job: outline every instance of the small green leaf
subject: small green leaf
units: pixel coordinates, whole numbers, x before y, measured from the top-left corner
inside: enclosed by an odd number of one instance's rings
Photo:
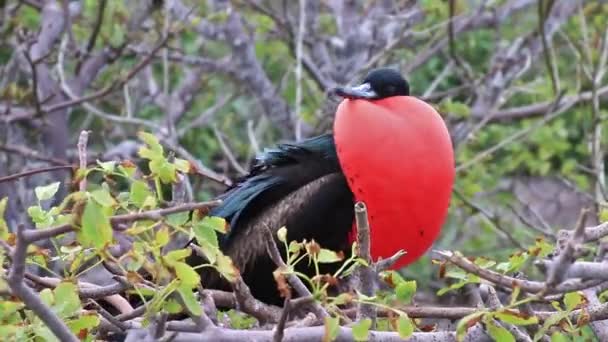
[[[479,311],[468,315],[462,318],[458,323],[456,329],[456,340],[461,341],[463,340],[469,328],[473,326],[479,322],[486,313],[485,311]]]
[[[372,322],[370,318],[365,318],[355,323],[352,327],[352,331],[354,340],[357,341],[366,341],[368,340],[369,330],[371,326]]]
[[[195,223],[193,227],[193,231],[199,245],[207,244],[215,248],[219,248],[218,240],[216,233],[213,228],[213,227],[205,223],[205,220]]]
[[[566,306],[566,310],[570,311],[574,310],[577,306],[581,304],[585,301],[585,297],[579,292],[569,292],[564,295],[564,303]]]
[[[558,331],[556,331],[552,333],[551,338],[551,342],[569,342],[571,341],[567,336],[562,333]]]
[[[139,208],[142,208],[146,199],[149,196],[154,196],[150,190],[145,182],[139,180],[135,180],[131,185],[131,189],[129,192],[129,200]]]
[[[294,240],[293,240],[289,243],[289,247],[288,249],[290,254],[294,254],[298,253],[302,250],[303,246],[302,243],[300,243]]]
[[[210,228],[218,232],[225,234],[228,230],[228,226],[227,222],[224,218],[216,216],[206,216],[201,220],[196,222],[196,225],[204,226],[208,228]]]
[[[33,329],[36,335],[36,336],[41,337],[43,341],[48,342],[56,342],[54,341],[60,342],[60,341],[51,331],[46,325],[40,325],[36,324],[38,325],[34,325]]]
[[[172,225],[178,227],[183,225],[188,221],[190,217],[190,213],[188,212],[182,212],[173,214],[167,216],[167,222]]]
[[[0,322],[4,320],[14,313],[20,310],[24,307],[24,304],[20,302],[10,301],[6,301],[0,300]]]
[[[202,314],[202,310],[193,292],[192,288],[187,285],[183,284],[178,287],[177,290],[181,297],[188,310],[191,314],[195,316],[199,316]]]
[[[60,184],[60,182],[55,182],[45,186],[36,187],[35,189],[35,193],[38,200],[41,201],[47,200],[52,198],[57,192],[59,188]]]
[[[409,317],[406,316],[408,315],[400,315],[397,322],[397,329],[398,333],[401,338],[406,339],[408,338],[413,334],[414,330],[414,326],[412,322]]]
[[[183,262],[175,262],[173,266],[175,270],[177,278],[181,280],[181,286],[190,286],[190,288],[193,288],[200,284],[200,277],[196,271],[189,265]]]
[[[343,260],[343,257],[342,257],[335,252],[328,249],[321,248],[318,254],[317,255],[317,259],[319,263],[330,263],[337,262]]]
[[[54,295],[50,288],[45,288],[39,292],[39,296],[43,303],[44,303],[49,306],[52,306],[54,302]]]
[[[340,327],[339,323],[340,321],[338,317],[325,317],[324,322],[325,331],[322,342],[329,342],[333,341],[337,338],[340,331]]]
[[[495,340],[493,341],[502,342],[514,342],[516,341],[512,334],[508,330],[501,326],[496,324],[494,320],[490,319],[486,324],[487,331],[490,336]]]
[[[66,322],[71,331],[75,333],[79,333],[80,331],[85,330],[89,331],[96,327],[100,324],[100,320],[98,316],[94,314],[87,314],[79,317],[77,319]]]
[[[94,201],[89,200],[86,204],[82,218],[82,228],[79,235],[80,242],[85,246],[93,246],[98,248],[102,248],[107,244],[111,242],[113,237],[113,233],[109,218],[105,213],[102,207]]]
[[[36,205],[37,206],[32,206],[27,209],[28,214],[32,220],[38,228],[47,227],[51,225],[54,221],[52,215],[42,209],[40,206]]]
[[[55,308],[61,317],[70,317],[76,314],[80,311],[81,307],[81,303],[78,294],[78,289],[76,285],[72,283],[68,282],[60,282],[54,291],[55,299]]]
[[[116,165],[116,161],[100,162],[102,161],[97,160],[97,164],[101,167],[104,172],[104,173],[109,174],[113,172],[114,172]]]
[[[9,234],[9,230],[6,222],[4,217],[6,208],[8,201],[8,197],[5,197],[0,200],[0,239],[5,240],[8,238]]]
[[[537,341],[540,340],[545,333],[551,326],[555,325],[564,319],[569,315],[569,311],[562,311],[554,314],[550,316],[544,321],[543,325],[534,336],[533,341]]]
[[[416,291],[417,286],[416,281],[412,280],[414,281],[405,281],[401,282],[397,285],[395,289],[395,293],[398,299],[406,304],[410,303]]]
[[[117,204],[115,200],[108,191],[104,188],[100,188],[91,192],[91,197],[99,204],[104,207],[111,207]]]
[[[163,225],[156,233],[155,238],[155,242],[156,242],[158,246],[163,247],[169,243],[170,239],[168,227],[164,226]]]
[[[169,299],[164,302],[163,307],[164,311],[165,311],[170,314],[176,314],[182,312],[182,307],[176,300],[172,299]]]
[[[152,159],[149,163],[150,170],[154,175],[158,176],[162,183],[166,184],[175,182],[177,181],[176,174],[176,169],[174,165],[170,163],[164,158],[155,158],[157,159]]]
[[[171,251],[167,253],[164,257],[166,259],[173,261],[179,261],[183,260],[192,254],[192,250],[188,248],[183,248],[185,249],[180,249]]]
[[[187,173],[190,171],[191,167],[190,162],[186,160],[177,158],[174,159],[173,164],[175,165],[176,169],[183,173]]]
[[[149,147],[151,152],[154,152],[154,157],[162,156],[163,150],[163,148],[156,136],[152,134],[145,132],[141,131],[137,134],[139,138],[139,139],[143,141]]]
[[[504,310],[506,311],[497,312],[492,315],[497,319],[506,323],[517,325],[523,325],[538,324],[538,318],[534,316],[526,316],[520,313]]]
[[[218,253],[216,263],[217,269],[222,276],[227,280],[232,283],[234,283],[239,273],[237,269],[234,265],[231,259],[227,256],[221,253]]]

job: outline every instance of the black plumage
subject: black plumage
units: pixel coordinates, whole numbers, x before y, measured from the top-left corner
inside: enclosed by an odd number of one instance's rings
[[[304,239],[317,241],[321,246],[348,254],[349,246],[347,237],[353,222],[353,195],[340,168],[332,135],[328,134],[298,142],[278,145],[276,149],[268,149],[257,158],[248,175],[239,181],[220,197],[223,201],[223,205],[211,211],[210,215],[224,217],[229,223],[231,228],[229,233],[220,237],[220,249],[232,258],[255,297],[267,303],[280,304],[281,300],[272,273],[277,268],[266,253],[265,235],[262,228],[267,227],[274,231],[285,225],[288,229],[288,239],[300,241]],[[228,289],[228,284],[218,276],[217,272],[203,267],[201,271],[203,286],[210,288]],[[338,264],[324,264],[321,272],[331,272],[337,269]],[[309,273],[308,265],[303,261],[297,270]],[[198,256],[192,256],[188,262],[194,264],[203,262]]]
[[[333,135],[326,134],[298,142],[281,144],[275,148],[265,150],[255,161],[248,174],[237,182],[222,195],[223,204],[211,211],[210,215],[224,217],[230,224],[230,233],[220,237],[220,249],[231,258],[240,271],[245,282],[250,288],[254,297],[267,303],[282,304],[272,272],[277,268],[266,252],[264,227],[275,231],[283,226],[287,226],[288,240],[316,240],[322,247],[344,252],[347,258],[350,251],[349,236],[354,220],[354,198],[340,166]],[[334,93],[343,97],[372,100],[392,96],[409,94],[409,86],[399,73],[390,69],[376,69],[365,78],[361,86],[353,88],[337,88]],[[228,285],[212,268],[200,268],[203,285],[207,288],[230,289]],[[340,264],[321,264],[321,273],[334,273]],[[301,262],[296,270],[309,274],[314,274],[312,267],[305,262]],[[193,266],[204,261],[194,254],[187,262]],[[282,244],[278,244],[283,256]]]

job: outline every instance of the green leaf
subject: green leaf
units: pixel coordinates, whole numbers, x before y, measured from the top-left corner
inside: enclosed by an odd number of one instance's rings
[[[32,220],[38,228],[47,227],[53,224],[54,220],[52,216],[47,212],[43,210],[40,206],[36,205],[37,206],[32,206],[27,209],[28,214]]]
[[[183,159],[177,158],[175,158],[173,162],[173,163],[177,170],[178,170],[183,173],[188,173],[191,169],[191,165],[189,161]]]
[[[181,226],[188,222],[188,221],[190,217],[190,213],[188,212],[180,212],[178,213],[172,214],[167,216],[167,219],[166,217],[168,223],[174,226]]]
[[[112,207],[117,204],[115,200],[108,191],[104,188],[100,188],[91,192],[91,197],[99,204],[104,207]]]
[[[204,218],[196,223],[198,225],[207,227],[224,234],[228,232],[228,226],[227,222],[224,218],[216,216],[205,216]]]
[[[227,280],[232,283],[234,283],[239,274],[238,270],[234,265],[231,259],[227,256],[221,253],[217,255],[216,265],[217,269],[222,276]]]
[[[85,246],[93,246],[97,248],[102,248],[107,244],[111,242],[113,237],[113,233],[109,218],[105,213],[102,207],[94,201],[89,200],[86,204],[82,217],[82,228],[79,233],[79,241]]]
[[[567,336],[562,333],[558,331],[556,331],[552,333],[551,338],[551,342],[569,342],[571,341]]]
[[[145,132],[141,131],[137,133],[139,140],[141,140],[149,147],[150,151],[154,153],[153,158],[156,157],[162,157],[163,152],[163,148],[156,136],[152,134]]]
[[[170,298],[164,302],[163,307],[164,311],[165,311],[170,314],[176,314],[182,312],[182,306],[175,300]]]
[[[564,295],[564,303],[566,306],[566,310],[570,311],[574,310],[577,306],[585,302],[585,297],[579,292],[569,292]]]
[[[0,322],[4,321],[7,318],[11,315],[19,310],[20,310],[25,306],[24,304],[20,302],[10,301],[6,301],[0,300]]]
[[[134,204],[139,208],[142,208],[147,197],[154,196],[149,189],[147,184],[144,182],[139,180],[135,180],[131,185],[129,196],[130,201]]]
[[[517,325],[524,325],[537,324],[539,319],[535,316],[526,316],[520,313],[504,310],[506,311],[497,312],[492,315],[497,319],[506,323]]]
[[[163,158],[158,158],[150,161],[149,166],[153,174],[158,176],[162,183],[166,184],[173,183],[177,181],[176,174],[176,167]]]
[[[35,189],[35,193],[38,200],[41,201],[47,200],[52,198],[57,192],[59,188],[60,184],[60,182],[55,182],[45,186],[36,187]]]
[[[100,320],[98,316],[94,314],[88,314],[77,317],[77,319],[66,322],[71,331],[75,333],[79,333],[80,331],[85,330],[89,331],[96,327],[100,324]]]
[[[303,246],[303,244],[298,242],[294,240],[293,240],[289,243],[289,247],[288,250],[290,254],[293,254],[298,253],[302,250]]]
[[[352,327],[352,331],[353,337],[355,341],[366,341],[368,340],[369,330],[371,326],[372,322],[370,318],[365,318],[355,323]]]
[[[514,342],[516,341],[512,334],[508,330],[501,326],[496,324],[491,318],[486,324],[487,331],[490,336],[497,342]]]
[[[116,161],[100,162],[102,161],[97,160],[97,164],[101,167],[104,172],[104,173],[109,174],[113,172],[114,172],[116,165]]]
[[[486,313],[485,311],[478,311],[464,317],[458,322],[456,329],[456,337],[457,341],[462,341],[466,334],[468,330],[468,328],[473,326],[481,320]]]
[[[328,249],[321,248],[318,254],[317,255],[317,259],[319,263],[330,263],[337,262],[343,260],[343,257],[339,255],[335,252]]]
[[[55,299],[55,308],[61,317],[70,317],[76,314],[80,311],[81,307],[81,303],[78,294],[78,289],[76,285],[72,283],[68,282],[60,282],[54,291]]]
[[[183,262],[175,262],[173,266],[175,270],[177,278],[181,280],[181,286],[190,286],[190,288],[193,288],[200,284],[200,277],[196,271],[189,265]]]
[[[401,338],[406,339],[408,338],[413,334],[414,330],[414,326],[412,322],[409,317],[406,316],[408,315],[400,315],[397,322],[397,329],[398,333]]]
[[[569,311],[562,311],[554,314],[550,316],[544,321],[543,325],[534,336],[533,341],[537,341],[540,340],[545,333],[551,326],[555,325],[564,319],[569,315]]]
[[[41,337],[43,341],[48,342],[55,342],[55,341],[59,342],[60,340],[57,338],[55,336],[47,326],[39,324],[35,324],[33,328],[34,332],[35,332],[36,336]]]
[[[199,245],[207,244],[215,248],[219,248],[218,240],[215,232],[213,226],[206,224],[206,220],[195,223],[193,227],[193,231]]]
[[[202,310],[194,294],[192,289],[188,286],[182,283],[177,290],[185,305],[188,310],[191,314],[195,316],[199,316],[202,314]]]
[[[166,259],[173,261],[179,261],[184,259],[191,255],[192,251],[191,249],[187,248],[183,249],[180,249],[171,251],[167,253],[164,257]]]
[[[6,222],[4,217],[6,208],[8,201],[8,197],[4,197],[0,202],[0,240],[4,240],[8,239],[9,234],[9,230]]]
[[[46,288],[42,290],[38,294],[43,303],[44,303],[49,306],[52,306],[54,302],[54,295],[51,289]]]
[[[337,338],[340,331],[340,324],[339,326],[340,319],[337,317],[325,317],[324,322],[325,331],[322,342],[329,342],[333,341]]]
[[[398,299],[406,304],[410,303],[416,291],[417,286],[416,281],[403,281],[398,283],[395,289],[395,293]]]
[[[168,227],[164,226],[163,225],[156,233],[155,237],[155,241],[158,246],[163,247],[169,243],[170,239]]]

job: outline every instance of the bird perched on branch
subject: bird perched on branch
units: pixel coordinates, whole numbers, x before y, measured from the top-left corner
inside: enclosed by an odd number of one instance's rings
[[[333,92],[344,99],[337,109],[333,134],[326,134],[297,142],[281,144],[260,154],[247,175],[230,188],[221,197],[224,203],[209,214],[224,217],[230,224],[230,232],[221,238],[220,246],[224,253],[231,257],[256,298],[268,303],[278,304],[282,303],[272,272],[277,268],[266,252],[265,228],[275,231],[285,225],[288,240],[314,240],[324,248],[348,253],[354,237],[354,202],[363,201],[368,208],[372,259],[387,258],[402,249],[408,253],[393,266],[400,267],[417,260],[431,245],[438,235],[447,213],[454,176],[453,148],[444,121],[429,104],[410,96],[408,83],[397,71],[386,68],[372,70],[358,87],[338,87]],[[210,276],[207,268],[203,268],[202,282],[205,287],[221,287],[216,276]],[[341,263],[321,264],[321,272],[334,272]],[[304,262],[301,271],[310,274],[313,270]],[[189,260],[190,264],[203,262],[194,256]]]

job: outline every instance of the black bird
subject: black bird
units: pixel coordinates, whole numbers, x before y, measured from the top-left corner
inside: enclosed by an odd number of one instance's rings
[[[343,251],[348,258],[350,250],[349,234],[352,230],[354,217],[354,196],[341,169],[332,134],[326,134],[296,142],[280,144],[275,148],[266,150],[256,158],[248,174],[239,180],[222,195],[223,204],[211,211],[210,215],[224,217],[231,224],[229,233],[220,237],[220,247],[225,254],[230,256],[240,271],[245,282],[250,288],[254,297],[267,303],[280,305],[282,301],[272,274],[276,267],[266,252],[264,229],[269,228],[274,231],[283,226],[287,226],[288,240],[316,240],[322,247],[337,251]],[[409,84],[396,70],[383,68],[371,71],[365,78],[360,86],[352,88],[336,88],[333,93],[344,98],[374,100],[394,96],[409,96]],[[219,278],[218,273],[208,268],[200,268],[203,286],[207,288],[229,289],[228,284]],[[334,273],[341,263],[321,264],[321,273]],[[192,266],[204,262],[200,257],[194,255],[187,261]],[[298,270],[310,275],[313,270],[302,261]]]

